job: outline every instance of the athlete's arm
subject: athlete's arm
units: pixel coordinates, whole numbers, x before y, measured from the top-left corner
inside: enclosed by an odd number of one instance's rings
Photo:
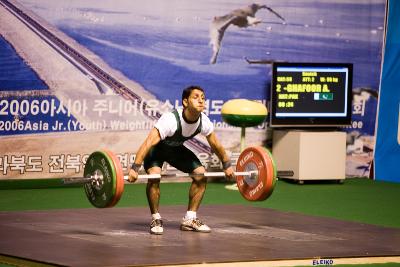
[[[159,132],[157,128],[153,128],[150,132],[145,140],[140,147],[136,154],[134,164],[139,165],[143,163],[145,157],[151,148],[152,147],[159,143],[161,139]],[[138,176],[137,172],[133,169],[130,169],[129,174],[129,180],[130,182],[134,182],[136,181]]]
[[[219,141],[215,133],[213,132],[206,137],[206,138],[212,149],[216,154],[222,163],[229,163],[229,166],[230,164],[230,159],[222,145]],[[233,168],[230,166],[229,167],[225,168],[224,169],[225,174],[229,179],[233,179],[234,177],[234,172]]]

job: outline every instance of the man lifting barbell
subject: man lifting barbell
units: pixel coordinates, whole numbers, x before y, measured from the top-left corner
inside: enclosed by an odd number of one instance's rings
[[[181,230],[202,232],[209,232],[212,230],[207,225],[197,218],[197,213],[206,189],[207,177],[202,175],[205,173],[205,169],[196,155],[182,144],[200,133],[206,137],[209,144],[222,163],[224,172],[227,178],[234,179],[234,171],[231,165],[230,159],[225,150],[217,138],[212,124],[208,117],[203,113],[205,106],[205,97],[204,90],[198,86],[189,86],[182,91],[182,100],[183,110],[176,110],[163,114],[140,147],[136,154],[136,158],[129,172],[129,182],[135,182],[138,178],[138,172],[142,165],[148,174],[160,174],[163,163],[166,162],[177,169],[184,172],[192,174],[192,183],[189,190],[189,201],[187,211],[181,222],[180,226]],[[152,218],[150,229],[150,234],[163,234],[163,225],[162,218],[159,212],[160,186],[160,179],[149,179],[147,183],[146,193]]]

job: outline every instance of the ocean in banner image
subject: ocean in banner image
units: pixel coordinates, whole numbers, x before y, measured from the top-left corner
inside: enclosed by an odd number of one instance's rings
[[[272,13],[264,9],[259,10],[255,16],[264,21],[256,26],[241,28],[231,25],[226,30],[216,64],[208,64],[213,51],[209,45],[209,26],[214,16],[221,16],[252,2],[235,0],[223,3],[209,0],[199,1],[166,1],[161,0],[135,1],[121,0],[112,4],[108,1],[99,1],[94,7],[92,1],[75,1],[21,0],[22,4],[98,55],[112,67],[120,71],[129,78],[137,82],[162,101],[169,100],[173,103],[181,98],[181,89],[193,83],[202,86],[206,89],[208,98],[226,101],[233,98],[262,99],[269,99],[270,73],[270,66],[263,64],[250,64],[244,59],[313,62],[347,62],[354,63],[354,80],[353,87],[368,87],[377,90],[379,83],[379,76],[385,5],[383,0],[334,2],[326,1],[269,1],[268,5],[285,18],[285,23]],[[214,115],[214,119],[221,120],[220,116]]]
[[[60,110],[61,104],[57,97],[49,95],[45,95],[29,96],[30,95],[20,96],[18,94],[5,96],[1,95],[0,100],[0,135],[9,135],[33,133],[41,133],[65,131],[62,129],[55,129],[52,127],[54,118],[50,113],[32,115],[32,108],[30,113],[27,111],[23,114],[12,114],[16,106],[20,107],[25,103],[25,107],[31,106],[26,103],[34,101],[37,103],[47,104],[48,109],[55,107]],[[22,59],[11,45],[4,37],[0,35],[0,94],[3,92],[42,91],[50,89],[45,83],[29,65],[29,64]],[[57,114],[57,122],[66,125],[70,121],[77,122],[73,116],[69,116],[62,112]],[[73,129],[70,131],[75,131],[78,129]],[[39,104],[35,106],[38,108]]]
[[[0,91],[13,91],[36,90],[47,90],[48,87],[17,53],[13,47],[0,34]]]

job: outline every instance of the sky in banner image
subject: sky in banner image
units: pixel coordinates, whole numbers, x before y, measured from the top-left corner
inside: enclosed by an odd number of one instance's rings
[[[220,109],[223,102],[233,98],[244,98],[268,102],[271,73],[270,64],[259,64],[268,61],[331,62],[354,63],[353,95],[353,124],[344,130],[348,132],[348,154],[354,161],[349,163],[354,175],[364,175],[368,169],[372,153],[380,69],[385,7],[385,0],[352,0],[332,1],[322,0],[258,1],[259,4],[265,4],[273,10],[259,9],[255,15],[261,22],[253,26],[242,28],[231,25],[226,28],[216,60],[212,63],[213,49],[210,43],[210,25],[214,19],[228,14],[232,11],[253,3],[253,1],[232,0],[223,2],[210,0],[194,1],[166,0],[132,1],[128,0],[110,1],[85,1],[20,0],[18,2],[98,56],[111,67],[117,70],[130,79],[136,82],[162,102],[167,101],[174,103],[180,99],[182,88],[194,84],[204,87],[210,100],[208,109],[211,120],[221,121]]]

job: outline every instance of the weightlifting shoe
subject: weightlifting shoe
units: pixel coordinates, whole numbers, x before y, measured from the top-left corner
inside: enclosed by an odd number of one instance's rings
[[[198,218],[193,219],[189,219],[183,218],[181,222],[180,229],[183,231],[194,231],[198,232],[207,233],[211,232],[211,231],[210,227],[209,227],[198,219]]]
[[[158,235],[162,235],[163,233],[163,223],[162,219],[154,219],[151,221],[150,228],[150,233],[153,234]]]

